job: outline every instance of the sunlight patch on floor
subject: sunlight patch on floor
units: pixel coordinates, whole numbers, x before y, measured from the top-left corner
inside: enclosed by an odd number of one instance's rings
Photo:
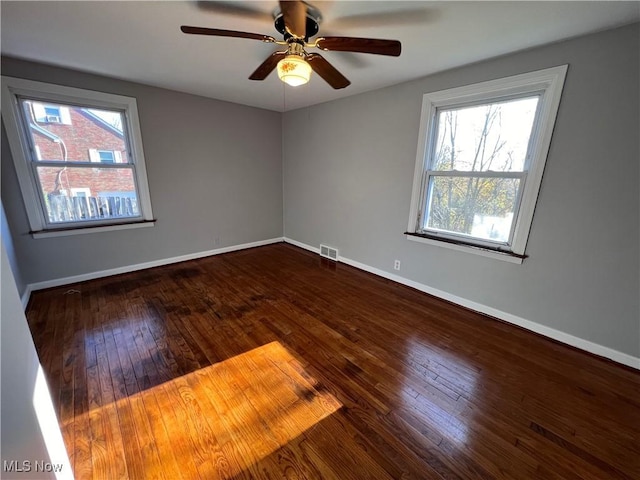
[[[278,342],[272,342],[128,397],[106,405],[99,405],[74,421],[89,421],[93,441],[92,456],[101,451],[109,452],[113,449],[123,448],[124,442],[131,442],[131,434],[135,434],[140,448],[141,470],[148,479],[160,474],[167,474],[164,464],[167,458],[180,470],[188,463],[204,478],[228,478],[246,471],[250,473],[252,467],[342,407],[341,403],[305,372],[299,361]],[[106,478],[110,471],[123,469],[108,463],[113,456],[110,452],[103,461],[93,458],[93,478]],[[129,465],[129,476],[133,472]],[[130,454],[127,463],[131,462]]]

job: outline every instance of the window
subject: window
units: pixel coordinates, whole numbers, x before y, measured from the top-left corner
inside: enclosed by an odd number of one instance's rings
[[[111,151],[99,150],[98,153],[99,157],[99,161],[103,163],[115,163],[115,156],[113,151]]]
[[[36,236],[46,236],[57,233],[85,233],[88,227],[117,227],[147,226],[153,222],[135,99],[131,98],[7,77],[2,77],[2,110],[12,153],[32,232]]]
[[[45,104],[38,102],[33,102],[33,118],[36,122],[43,123],[56,123],[68,125],[71,124],[69,109],[60,105]]]
[[[107,150],[89,149],[89,158],[91,162],[106,163],[123,163],[122,151]]]
[[[87,198],[91,197],[91,193],[89,188],[84,187],[81,187],[77,188],[72,188],[71,191],[72,196],[79,197]]]
[[[407,238],[521,262],[524,254],[567,67],[562,66],[550,69],[424,95],[410,218]]]
[[[60,108],[58,107],[45,107],[45,111],[46,119],[47,122],[56,123],[61,123],[61,117]]]

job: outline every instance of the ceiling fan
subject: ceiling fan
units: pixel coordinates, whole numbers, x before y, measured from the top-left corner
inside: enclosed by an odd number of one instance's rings
[[[253,33],[189,26],[180,26],[182,33],[191,34],[243,38],[258,40],[288,47],[283,51],[275,51],[249,76],[251,80],[263,80],[277,67],[279,79],[292,86],[298,86],[308,82],[312,71],[316,73],[335,89],[341,89],[350,85],[350,81],[345,77],[322,56],[317,53],[307,53],[306,48],[319,48],[320,50],[365,53],[392,56],[399,56],[401,52],[401,43],[396,40],[330,36],[317,38],[309,43],[309,39],[317,35],[322,18],[318,9],[301,0],[279,0],[280,8],[273,13],[275,29],[283,35],[283,40],[277,40],[271,36]]]

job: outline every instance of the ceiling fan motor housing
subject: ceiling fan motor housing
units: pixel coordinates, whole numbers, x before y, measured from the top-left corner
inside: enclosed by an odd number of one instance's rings
[[[322,20],[322,17],[320,11],[308,4],[306,4],[306,35],[303,42],[308,42],[309,39],[317,34],[319,30],[319,26]],[[274,18],[274,23],[276,30],[284,36],[284,40],[288,42],[290,38],[295,38],[289,33],[285,27],[284,15],[280,9],[276,9],[273,14]]]

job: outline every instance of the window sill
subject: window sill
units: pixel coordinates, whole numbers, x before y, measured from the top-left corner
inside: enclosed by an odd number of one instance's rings
[[[97,225],[82,227],[75,227],[45,230],[34,232],[30,232],[31,236],[36,239],[45,238],[77,235],[119,230],[152,227],[155,225],[156,220],[146,220],[135,222],[118,224],[102,225]]]
[[[464,252],[478,255],[499,260],[517,264],[522,264],[526,257],[508,252],[501,252],[482,247],[450,242],[439,239],[435,239],[415,233],[405,232],[405,237],[409,240],[417,242],[451,249]]]

